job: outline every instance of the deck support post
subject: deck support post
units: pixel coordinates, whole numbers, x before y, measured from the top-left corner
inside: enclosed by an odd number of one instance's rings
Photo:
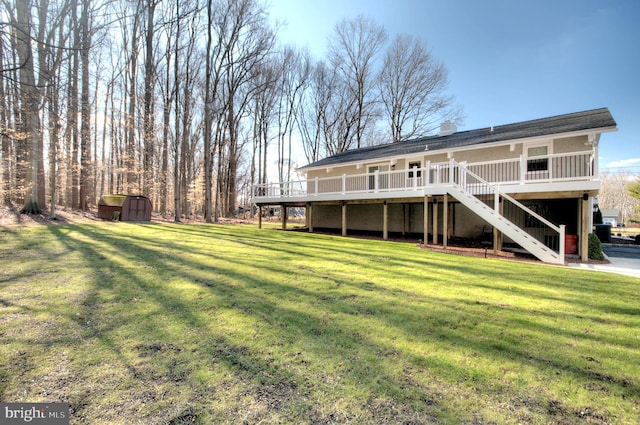
[[[288,210],[286,206],[282,204],[281,209],[281,214],[282,226],[282,230],[286,230],[287,228],[287,219],[288,213],[287,215]]]
[[[433,210],[432,219],[433,223],[432,228],[433,235],[432,236],[432,243],[437,246],[438,240],[438,204],[437,199],[435,199],[433,205]]]
[[[443,204],[443,248],[447,249],[448,233],[448,194],[444,193]]]
[[[313,233],[313,208],[311,203],[307,203],[306,210],[306,218],[307,226],[309,230],[310,233]]]
[[[592,225],[591,223],[592,219],[591,196],[586,196],[587,199],[581,198],[581,217],[579,229],[580,235],[579,239],[580,243],[579,253],[581,261],[588,261],[588,236],[590,232]]]
[[[347,236],[347,204],[346,202],[342,202],[342,236]]]
[[[387,201],[384,201],[383,206],[383,240],[388,240],[388,205]]]
[[[261,229],[262,229],[262,225],[263,209],[262,205],[261,204],[258,208],[258,228]]]
[[[502,250],[503,238],[503,234],[498,229],[494,227],[493,230],[493,251],[496,256],[498,252]],[[498,206],[496,211],[499,215],[503,216],[503,207],[504,203],[497,200],[497,206]]]
[[[428,242],[428,228],[429,210],[428,212],[429,205],[428,200],[428,196],[424,196],[423,217],[423,239],[425,246]]]

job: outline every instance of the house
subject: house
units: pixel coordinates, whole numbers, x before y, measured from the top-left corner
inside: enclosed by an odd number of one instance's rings
[[[252,201],[259,206],[306,207],[308,230],[335,230],[344,235],[355,232],[378,232],[386,240],[390,233],[418,236],[422,240],[446,246],[451,237],[480,238],[489,234],[495,251],[508,244],[514,244],[546,262],[564,264],[566,245],[583,259],[588,259],[588,236],[592,227],[592,199],[599,191],[598,148],[601,134],[618,130],[609,109],[602,108],[510,124],[458,132],[453,123],[444,123],[438,135],[408,141],[349,150],[301,167],[306,176],[305,180],[255,185]],[[282,214],[283,227],[286,227],[286,214]]]
[[[620,209],[602,209],[601,211],[603,224],[608,224],[613,227],[617,227],[620,222],[621,224],[620,215]]]

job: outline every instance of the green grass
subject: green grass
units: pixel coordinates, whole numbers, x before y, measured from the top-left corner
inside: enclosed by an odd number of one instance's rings
[[[411,244],[345,238],[238,226],[103,223],[1,230],[0,241],[0,402],[71,402],[72,424],[353,423],[530,423],[535,424],[640,423],[640,279],[543,265],[449,255],[420,250]]]

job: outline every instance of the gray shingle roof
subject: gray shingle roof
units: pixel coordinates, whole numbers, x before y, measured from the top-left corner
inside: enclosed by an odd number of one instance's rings
[[[299,168],[302,170],[310,168],[330,166],[339,164],[364,161],[381,158],[403,156],[425,151],[425,145],[428,145],[429,151],[446,150],[476,145],[572,132],[616,127],[616,123],[607,107],[593,110],[561,115],[511,124],[459,132],[444,136],[429,136],[403,142],[380,145],[345,151]]]

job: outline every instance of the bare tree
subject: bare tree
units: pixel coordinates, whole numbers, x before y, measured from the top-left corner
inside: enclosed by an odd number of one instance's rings
[[[640,223],[640,176],[636,180],[628,184],[627,187],[628,194],[634,199],[633,211],[629,218],[631,222]]]
[[[375,62],[387,39],[386,31],[383,26],[370,19],[361,15],[352,20],[345,19],[336,25],[329,46],[329,55],[330,61],[354,102],[353,108],[350,102],[341,102],[341,106],[345,108],[340,113],[344,122],[341,126],[345,128],[341,133],[348,134],[344,130],[355,122],[355,140],[358,149],[364,145],[364,137],[367,127],[374,122],[379,115],[378,108],[378,95],[375,90],[376,66]]]
[[[316,162],[327,150],[326,145],[328,144],[324,137],[326,133],[325,128],[332,125],[331,120],[328,116],[329,105],[334,92],[333,81],[333,75],[323,61],[319,61],[312,69],[309,82],[309,88],[305,93],[305,100],[299,104],[299,110],[296,115],[301,136],[303,148],[308,162]]]
[[[81,80],[80,108],[81,112],[80,149],[81,164],[80,162],[79,201],[78,208],[82,210],[88,210],[90,181],[91,135],[91,125],[90,121],[91,113],[91,106],[89,96],[90,82],[89,67],[90,69],[89,57],[91,42],[90,14],[91,0],[83,0],[80,21],[80,42]]]
[[[144,96],[144,114],[143,121],[144,125],[143,180],[143,193],[148,196],[152,196],[153,178],[154,175],[153,168],[155,145],[155,131],[154,100],[153,96],[155,79],[154,49],[153,45],[154,39],[155,12],[158,0],[146,0],[147,19],[145,35]]]
[[[9,119],[10,115],[8,112],[9,106],[9,101],[5,87],[5,79],[0,77],[0,138],[2,162],[0,164],[1,173],[0,198],[3,205],[11,205],[11,194],[12,180],[11,175],[12,167],[11,140],[9,135],[10,131]],[[0,35],[0,76],[4,77],[5,73],[9,74],[11,72],[9,63],[5,55],[5,51],[9,51],[9,40],[5,40],[5,34],[3,31]]]
[[[282,68],[277,63],[277,59],[266,62],[254,70],[255,74],[252,79],[252,83],[255,88],[251,111],[253,124],[252,151],[250,173],[250,185],[267,183],[268,147],[272,139],[271,130],[271,126],[275,118],[275,114],[278,90],[277,89],[277,81],[279,81],[279,73]]]
[[[295,123],[295,115],[298,110],[298,106],[301,102],[304,90],[310,74],[311,67],[309,55],[303,52],[300,52],[291,47],[285,47],[279,60],[281,64],[278,109],[278,170],[280,181],[290,181],[292,143],[292,135]]]
[[[254,69],[259,66],[270,55],[275,43],[275,35],[268,25],[266,12],[263,6],[255,0],[224,0],[229,2],[228,10],[233,18],[229,27],[230,43],[224,58],[225,62],[225,72],[221,82],[222,88],[220,95],[224,105],[226,128],[225,160],[227,165],[224,196],[222,204],[226,216],[230,216],[235,208],[237,194],[237,176],[240,159],[244,145],[240,136],[240,129],[243,119],[249,115],[249,106],[256,88],[250,84]],[[222,176],[218,174],[219,181]]]
[[[19,62],[20,113],[21,123],[19,142],[19,150],[25,154],[23,158],[25,170],[25,187],[23,212],[37,214],[41,212],[40,192],[44,193],[44,187],[39,187],[38,180],[38,169],[42,166],[41,159],[41,145],[40,98],[40,94],[35,75],[34,55],[31,48],[32,42],[37,39],[32,35],[32,26],[31,1],[20,1],[15,4],[15,13],[10,16],[14,33],[13,37],[15,49],[17,53]],[[10,10],[9,4],[5,3],[7,10]],[[43,29],[41,21],[39,29]]]
[[[635,214],[637,209],[640,205],[640,200],[631,192],[633,182],[638,179],[627,171],[620,170],[613,173],[605,171],[601,172],[601,188],[598,197],[598,201],[600,209],[615,209],[620,210],[622,221],[626,224]]]
[[[447,85],[447,71],[443,64],[435,59],[419,39],[404,35],[398,35],[387,50],[379,76],[379,88],[387,119],[389,123],[393,142],[398,142],[419,136],[427,135],[435,129],[439,123],[445,120],[459,121],[459,117],[452,107],[452,98],[445,95],[444,91]]]

